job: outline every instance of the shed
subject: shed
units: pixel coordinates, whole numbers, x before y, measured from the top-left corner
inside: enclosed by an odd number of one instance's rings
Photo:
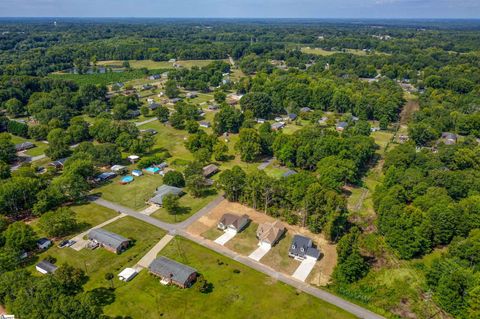
[[[112,232],[106,230],[101,228],[97,228],[91,230],[88,234],[88,239],[94,242],[99,244],[106,249],[117,254],[125,250],[130,244],[130,240],[122,236]]]
[[[47,238],[40,238],[36,243],[38,249],[44,250],[45,249],[49,248],[52,244],[51,240],[50,240]]]
[[[348,123],[346,122],[338,122],[336,126],[336,130],[338,131],[342,131],[346,129],[348,125]]]
[[[138,176],[142,176],[143,174],[144,173],[140,170],[132,170],[132,175],[138,177]]]
[[[217,225],[217,229],[218,228],[225,231],[230,230],[230,231],[239,232],[245,228],[249,222],[250,221],[249,216],[245,214],[240,216],[241,215],[230,214],[232,213],[227,213],[222,216]]]
[[[129,161],[133,164],[137,161],[140,157],[136,155],[130,155],[127,157]]]
[[[164,184],[157,188],[157,189],[154,193],[154,197],[150,198],[148,202],[155,205],[162,206],[163,204],[163,199],[166,195],[170,194],[174,194],[175,195],[180,196],[184,193],[182,189],[172,186],[166,185]]]
[[[283,128],[284,126],[285,128],[285,123],[283,122],[276,122],[272,124],[271,127],[272,130],[279,130]]]
[[[64,158],[57,160],[50,163],[49,165],[54,167],[58,169],[63,169],[65,163],[67,159],[68,158]]]
[[[171,259],[161,256],[152,261],[148,268],[151,273],[156,276],[160,277],[162,284],[173,284],[178,286],[182,288],[187,288],[191,286],[194,282],[197,276],[197,270],[193,268],[180,263]]]
[[[122,174],[126,173],[128,169],[127,168],[126,166],[120,165],[114,165],[111,167],[111,171],[117,174]]]
[[[203,175],[204,177],[208,177],[213,175],[219,171],[219,170],[218,166],[214,165],[215,164],[211,164],[204,167],[203,166],[202,172],[203,170]]]
[[[43,274],[51,274],[55,272],[58,268],[58,267],[46,260],[42,260],[35,267],[37,271]]]
[[[127,282],[134,278],[138,273],[135,269],[131,268],[125,268],[125,269],[121,271],[118,275],[119,280],[126,282]]]
[[[117,174],[113,172],[105,172],[100,174],[95,178],[96,183],[97,182],[101,182],[109,180],[115,177]]]
[[[210,122],[206,121],[200,121],[199,123],[200,127],[209,128],[211,126]]]
[[[282,177],[287,177],[297,174],[297,172],[293,170],[289,169],[288,171],[282,174]]]

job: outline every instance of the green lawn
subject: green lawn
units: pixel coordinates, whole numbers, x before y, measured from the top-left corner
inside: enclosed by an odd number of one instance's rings
[[[173,63],[166,61],[139,60],[129,60],[130,66],[133,70],[134,69],[146,68],[150,70],[161,69],[174,69]],[[175,62],[186,68],[190,68],[194,66],[203,67],[211,63],[216,60],[180,60]],[[96,65],[107,66],[122,66],[123,61],[117,60],[111,60],[109,61],[98,61]]]
[[[287,285],[277,282],[270,278],[241,264],[220,255],[194,243],[177,237],[163,250],[161,254],[196,268],[213,286],[212,292],[205,294],[198,292],[195,286],[188,289],[181,289],[174,287],[161,285],[158,279],[143,271],[134,280],[117,288],[115,292],[115,302],[105,308],[106,314],[112,316],[130,316],[134,318],[150,319],[167,318],[248,318],[252,319],[275,318],[297,318],[300,313],[302,318],[318,318],[343,319],[355,317],[329,304],[304,293],[299,292]]]
[[[94,203],[89,203],[87,204],[75,205],[69,206],[76,214],[77,221],[83,225],[83,229],[88,229],[92,227],[102,223],[119,215],[118,213],[108,208],[98,205]]]
[[[254,251],[257,248],[258,240],[256,237],[256,231],[259,225],[255,223],[250,223],[250,225],[241,232],[239,233],[224,245],[228,248],[234,251],[243,255],[248,255]]]
[[[200,235],[206,239],[212,240],[213,241],[225,233],[219,229],[216,226],[209,229]]]
[[[95,193],[99,193],[105,199],[136,210],[139,210],[147,206],[146,201],[152,197],[157,187],[162,185],[163,178],[159,175],[145,174],[139,177],[135,177],[134,181],[126,185],[121,185],[120,182],[121,177],[116,178],[104,185],[94,190]]]
[[[117,82],[124,82],[135,79],[146,78],[146,75],[140,70],[132,70],[134,71],[117,72],[113,72],[89,74],[80,74],[60,73],[56,73],[48,75],[48,77],[61,79],[73,81],[79,85],[93,84],[98,85],[106,85]],[[162,73],[166,69],[160,69],[157,73]]]
[[[37,147],[25,151],[25,154],[29,156],[37,156],[43,154],[48,147],[48,144],[44,143],[40,141],[36,141],[32,139],[28,139],[10,134],[12,137],[12,141],[14,144],[18,144],[26,142],[30,142],[34,143]]]
[[[181,222],[185,220],[197,212],[218,196],[213,190],[211,195],[199,198],[196,198],[187,193],[180,198],[179,203],[181,207],[181,211],[175,215],[170,214],[163,208],[161,208],[151,215],[151,216],[163,221],[170,223],[176,223]]]
[[[114,222],[104,227],[104,229],[117,233],[134,241],[133,245],[119,256],[102,248],[98,248],[94,250],[84,249],[80,251],[76,251],[70,248],[65,248],[61,249],[55,246],[52,247],[38,257],[41,261],[45,256],[50,255],[57,259],[56,265],[60,265],[66,263],[86,271],[89,278],[84,290],[88,290],[109,285],[104,278],[106,272],[110,272],[116,275],[124,268],[134,266],[139,259],[165,235],[165,232],[155,227],[128,216]],[[123,284],[119,281],[115,279],[115,286]]]
[[[271,267],[279,271],[288,275],[292,275],[295,270],[297,269],[300,264],[300,262],[288,256],[288,252],[293,239],[293,235],[287,232],[280,240],[261,260],[262,263]]]

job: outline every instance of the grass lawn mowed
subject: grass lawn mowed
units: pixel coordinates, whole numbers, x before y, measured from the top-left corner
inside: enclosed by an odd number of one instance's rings
[[[125,185],[120,184],[121,177],[117,177],[110,182],[100,187],[95,189],[95,193],[99,193],[105,199],[122,205],[137,210],[141,209],[147,206],[146,201],[152,197],[155,189],[163,184],[161,175],[155,175],[145,174],[139,177],[135,177],[134,181]]]
[[[256,237],[256,231],[259,225],[255,223],[250,223],[243,231],[239,233],[224,245],[228,248],[234,251],[243,255],[248,255],[254,251],[257,248],[258,240]]]
[[[24,153],[29,156],[36,156],[44,154],[45,150],[48,148],[48,144],[44,143],[40,141],[36,141],[31,139],[28,139],[10,134],[12,138],[12,142],[15,144],[18,144],[26,142],[30,142],[36,145],[36,147],[30,149],[25,151]]]
[[[166,247],[162,250],[160,254],[193,267],[198,270],[213,287],[210,293],[203,294],[198,291],[196,286],[186,289],[181,289],[171,286],[164,286],[160,284],[159,279],[143,271],[134,279],[125,285],[117,288],[115,292],[115,302],[104,308],[106,314],[112,316],[130,316],[134,318],[150,319],[165,318],[270,318],[298,318],[300,313],[302,318],[315,318],[346,319],[355,317],[336,307],[304,293],[298,292],[292,287],[276,281],[250,268],[194,243],[177,237]]]
[[[166,61],[141,60],[129,60],[130,68],[135,69],[146,68],[150,70],[161,69],[174,69],[173,63]],[[216,60],[180,60],[175,62],[185,68],[190,68],[194,66],[203,67],[211,63]],[[109,61],[98,61],[97,64],[103,66],[122,66],[123,61],[115,60],[111,60]]]
[[[89,279],[84,290],[88,290],[100,287],[108,287],[109,283],[104,278],[105,274],[110,272],[116,275],[124,268],[134,266],[136,262],[164,236],[165,232],[155,227],[131,217],[124,217],[103,228],[133,240],[133,244],[124,252],[118,255],[101,248],[90,250],[85,248],[80,251],[76,251],[70,248],[59,249],[55,245],[39,256],[39,261],[49,255],[57,259],[56,265],[60,265],[67,263],[75,267],[86,270]],[[116,285],[121,285],[120,281],[116,280]]]
[[[300,262],[288,256],[288,252],[293,239],[293,235],[287,232],[280,240],[261,260],[262,263],[276,270],[291,276],[296,269],[297,269],[300,264]]]
[[[168,223],[176,223],[181,222],[185,220],[197,212],[205,206],[214,199],[217,195],[215,192],[207,196],[199,198],[195,198],[188,193],[179,198],[179,204],[181,208],[178,214],[169,214],[166,209],[162,207],[151,215],[153,217]]]

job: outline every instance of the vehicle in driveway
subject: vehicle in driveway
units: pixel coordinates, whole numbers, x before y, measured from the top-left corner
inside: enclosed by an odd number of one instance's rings
[[[59,249],[60,248],[62,248],[69,247],[76,243],[76,241],[72,240],[64,240],[62,241],[58,244]]]

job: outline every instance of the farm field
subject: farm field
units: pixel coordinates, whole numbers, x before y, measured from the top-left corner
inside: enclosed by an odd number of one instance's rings
[[[185,239],[177,237],[159,253],[195,268],[213,285],[211,293],[203,294],[198,292],[195,286],[188,289],[181,289],[161,285],[158,279],[144,271],[132,281],[115,289],[115,302],[105,307],[105,313],[113,317],[118,315],[135,317],[140,312],[143,319],[170,318],[192,318],[196,317],[211,318],[294,318],[301,312],[303,318],[318,318],[341,319],[353,318],[355,317],[331,305],[298,291],[291,287],[276,281],[254,270]],[[290,307],[283,307],[286,303]]]

